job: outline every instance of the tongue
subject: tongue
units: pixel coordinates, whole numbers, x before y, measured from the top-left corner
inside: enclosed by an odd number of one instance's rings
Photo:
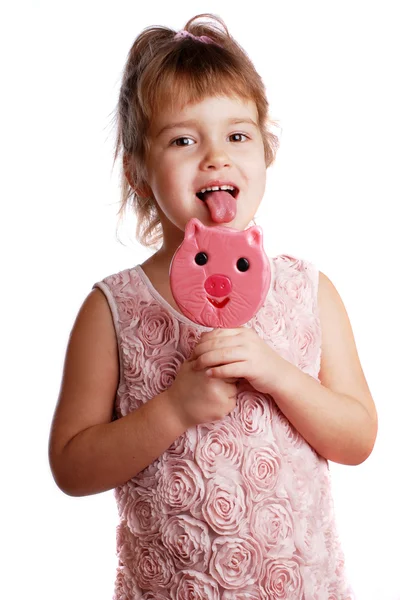
[[[227,223],[232,221],[236,215],[236,201],[230,193],[226,191],[216,191],[212,192],[205,192],[204,199],[208,207],[213,221],[219,223]]]

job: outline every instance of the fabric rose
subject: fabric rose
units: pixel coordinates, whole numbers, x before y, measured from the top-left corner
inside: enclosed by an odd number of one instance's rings
[[[277,407],[273,414],[271,424],[277,445],[283,454],[289,454],[293,453],[295,449],[297,450],[307,443],[278,407]]]
[[[177,514],[183,511],[193,510],[197,504],[204,499],[204,483],[200,470],[194,462],[188,459],[170,458],[164,462],[163,468],[156,493],[159,505],[162,511],[168,514]]]
[[[128,295],[129,293],[129,284],[131,280],[129,269],[125,270],[107,277],[107,285],[113,289],[113,295],[124,296],[123,290],[127,285]]]
[[[158,538],[146,540],[138,540],[134,552],[132,565],[135,565],[135,573],[138,585],[145,590],[153,590],[168,588],[170,585],[175,572],[172,559]]]
[[[299,369],[314,375],[314,368],[316,364],[320,362],[321,342],[321,331],[319,321],[314,315],[306,313],[295,317],[292,338],[292,343],[296,353],[296,363]]]
[[[264,310],[259,312],[254,319],[253,327],[260,336],[263,339],[281,356],[289,362],[296,365],[296,349],[291,343],[292,320],[296,314],[295,310],[289,305],[278,295],[274,295],[266,305]]]
[[[129,530],[128,525],[126,520],[122,519],[117,527],[116,534],[116,551],[120,564],[130,565],[134,555],[135,547],[135,541],[132,537]]]
[[[275,600],[298,600],[303,598],[303,583],[298,562],[293,559],[277,559],[273,560],[268,560],[264,563],[261,578],[261,586],[267,598]]]
[[[185,359],[189,359],[194,347],[198,344],[200,337],[200,333],[193,326],[188,324],[180,323],[179,326],[180,330],[180,334],[179,339],[180,349],[182,353],[185,357]]]
[[[288,257],[292,264],[286,268],[279,269],[275,279],[275,289],[283,300],[287,300],[295,305],[308,305],[313,301],[314,285],[311,277],[306,271],[302,260],[295,259]],[[285,256],[282,257],[286,260]]]
[[[117,501],[119,516],[126,520],[126,513],[127,507],[131,501],[132,493],[135,487],[131,480],[123,484],[114,488],[114,495]]]
[[[154,489],[134,487],[130,489],[130,497],[125,509],[124,514],[130,529],[134,534],[142,538],[154,536],[160,528],[161,516],[157,508]]]
[[[339,540],[333,509],[329,508],[329,517],[325,518],[322,527],[322,532],[324,540],[325,551],[330,558],[330,567],[332,576],[337,578],[337,583],[341,582],[344,585],[346,577],[345,560],[344,555]],[[319,520],[319,524],[321,527],[321,520]]]
[[[154,591],[148,591],[140,597],[140,600],[171,600],[171,596],[166,592],[161,592],[157,591],[153,592]],[[126,600],[130,600],[129,596]]]
[[[116,576],[115,580],[114,589],[113,600],[142,600],[142,594],[138,586],[132,577],[130,570],[125,566],[118,566],[116,572]]]
[[[203,572],[207,570],[210,558],[211,546],[207,525],[202,522],[187,515],[171,516],[161,527],[161,538],[164,545],[169,551],[177,569],[193,569]]]
[[[243,449],[242,435],[234,423],[228,420],[224,420],[208,425],[197,425],[198,438],[198,442],[195,454],[195,458],[197,463],[206,477],[210,477],[226,468],[239,469],[242,461]]]
[[[257,447],[249,448],[244,457],[242,473],[249,486],[249,490],[253,499],[257,501],[273,494],[278,484],[281,467],[281,460],[279,450],[274,443],[270,443],[268,447]]]
[[[137,295],[125,296],[120,293],[117,298],[118,306],[118,310],[119,320],[122,326],[135,327],[140,319],[140,297]]]
[[[253,505],[249,521],[250,523],[250,530],[253,535],[259,542],[264,551],[270,558],[283,557],[290,558],[296,549],[293,540],[294,527],[293,520],[291,515],[292,511],[290,504],[282,499],[270,499],[269,503],[260,502]]]
[[[185,358],[171,347],[158,355],[146,361],[144,380],[146,387],[149,391],[149,397],[151,398],[167,390],[172,384]]]
[[[175,350],[179,337],[179,324],[160,304],[153,302],[142,307],[140,315],[140,320],[137,329],[137,335],[142,341],[145,348],[145,353],[147,357],[159,354],[165,352],[165,346],[172,346]]]
[[[140,391],[140,387],[143,380],[143,370],[145,362],[144,347],[141,341],[137,336],[135,328],[127,327],[120,332],[120,343],[123,366],[123,372],[130,391],[131,395],[135,395],[136,390]]]
[[[328,600],[328,586],[327,577],[322,574],[320,564],[314,559],[314,564],[307,565],[302,563],[301,570],[301,574],[303,582],[303,588],[311,600],[321,600],[321,598]],[[332,581],[331,576],[328,580]],[[340,596],[341,599],[344,596]]]
[[[264,395],[258,392],[252,391],[238,392],[236,406],[230,415],[237,422],[245,436],[245,443],[252,442],[246,438],[253,436],[262,436],[262,440],[264,444],[268,441],[273,441],[271,426],[271,404],[273,401],[269,395]]]
[[[304,448],[300,448],[291,455],[287,455],[285,462],[285,488],[293,511],[311,512],[318,506],[321,500],[320,487],[320,481],[318,475],[318,470],[313,460],[310,460],[310,455]],[[324,514],[330,514],[330,510]]]
[[[242,588],[241,590],[224,590],[220,600],[265,600],[261,590],[257,585]]]
[[[118,318],[121,324],[135,326],[139,319],[140,297],[138,293],[132,295],[132,275],[130,269],[127,269],[108,278],[107,279],[107,284],[112,290],[118,306]]]
[[[173,442],[165,452],[164,455],[165,461],[172,457],[179,458],[188,458],[193,459],[194,451],[197,441],[197,432],[196,427],[192,427],[188,429]]]
[[[172,600],[220,600],[220,595],[218,585],[211,577],[203,573],[192,570],[186,570],[176,574],[173,584],[170,591]]]
[[[304,513],[299,512],[296,521],[296,526],[294,530],[294,542],[298,552],[302,557],[305,562],[311,564],[316,562],[324,557],[332,556],[327,552],[327,548],[325,546],[325,538],[323,532],[319,527],[318,521],[312,511],[309,511]]]
[[[212,554],[210,564],[210,575],[224,588],[234,590],[240,589],[244,586],[256,583],[259,577],[262,560],[262,556],[260,548],[257,541],[245,535],[243,538],[229,537],[218,537],[213,541],[212,548]]]
[[[125,384],[121,384],[119,388],[118,388],[115,406],[115,411],[117,414],[118,418],[128,415],[129,413],[138,408],[142,403],[142,399],[141,395],[133,396],[131,393],[131,389]]]
[[[138,296],[124,297],[119,296],[118,300],[119,320],[123,326],[135,327],[140,319],[140,300]]]
[[[336,536],[337,535],[334,517],[334,508],[331,487],[331,476],[328,461],[320,457],[316,470],[318,474],[318,487],[316,486],[314,492],[315,496],[314,501],[318,503],[318,513],[323,517],[320,526],[326,533],[327,539],[327,544],[331,544]],[[329,553],[334,549],[330,546],[328,548]]]
[[[340,577],[336,577],[332,574],[327,577],[321,574],[321,566],[316,562],[315,564],[302,566],[303,587],[305,591],[309,592],[310,596],[310,600],[319,600],[323,598],[327,600],[356,600],[354,593],[345,576]],[[335,557],[329,557],[328,563],[331,568],[335,563]],[[328,569],[324,572],[328,573]]]
[[[203,517],[213,530],[220,535],[224,534],[228,535],[237,534],[246,526],[247,505],[246,498],[246,494],[243,483],[238,479],[238,475],[233,472],[231,477],[225,476],[225,471],[223,475],[217,475],[213,478],[208,480],[206,484],[206,497],[202,509]]]
[[[134,477],[130,480],[133,484],[138,485],[142,487],[155,489],[160,476],[161,466],[161,460],[157,459],[141,471]]]
[[[263,338],[267,337],[272,341],[280,339],[284,340],[287,345],[288,343],[286,332],[287,328],[286,319],[286,306],[284,300],[279,296],[275,295],[269,298],[262,311],[259,311],[254,319],[254,327],[258,334]]]

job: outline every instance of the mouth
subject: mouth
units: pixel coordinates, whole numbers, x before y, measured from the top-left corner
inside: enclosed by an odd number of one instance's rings
[[[207,208],[209,212],[211,221],[218,224],[225,223],[230,223],[236,218],[237,204],[237,198],[239,194],[239,190],[233,182],[215,180],[210,182],[197,191],[196,196]]]
[[[214,299],[207,296],[208,301],[215,307],[220,309],[226,306],[226,305],[229,301],[229,297],[227,297],[223,300],[219,302]]]
[[[232,189],[221,190],[227,192],[235,199],[238,197],[239,193],[239,189],[233,186],[230,187],[234,187],[233,191]],[[196,195],[200,200],[204,202],[205,200],[206,195],[210,193],[209,191],[203,192],[200,191],[196,193]]]

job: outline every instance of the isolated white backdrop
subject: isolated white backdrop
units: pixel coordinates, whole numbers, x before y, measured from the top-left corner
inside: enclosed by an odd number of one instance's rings
[[[379,412],[379,434],[373,454],[359,467],[331,464],[337,519],[350,576],[359,600],[400,600],[399,551],[398,431],[399,407],[398,369],[399,311],[398,241],[400,98],[398,83],[399,41],[395,2],[328,1],[231,3],[226,1],[156,2],[71,0],[67,3],[26,0],[3,7],[1,45],[3,83],[1,119],[1,199],[3,380],[1,449],[3,490],[1,502],[3,560],[0,595],[8,600],[34,598],[65,600],[111,600],[116,563],[115,548],[116,507],[112,492],[81,498],[66,497],[54,484],[47,461],[48,434],[59,390],[66,345],[76,314],[95,281],[145,260],[150,254],[134,240],[134,220],[127,220],[120,234],[125,246],[115,236],[119,195],[118,164],[112,173],[113,132],[110,126],[123,66],[133,40],[145,26],[160,24],[179,29],[195,14],[210,12],[220,15],[254,62],[265,82],[273,116],[281,124],[281,145],[275,165],[267,172],[267,190],[256,222],[263,227],[267,254],[289,253],[312,261],[334,282],[348,310],[364,371]]]

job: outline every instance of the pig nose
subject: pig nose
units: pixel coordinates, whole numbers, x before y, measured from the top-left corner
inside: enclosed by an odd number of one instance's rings
[[[221,297],[229,295],[232,289],[231,281],[227,276],[223,275],[213,275],[208,277],[204,284],[205,289],[208,294],[217,297]]]

